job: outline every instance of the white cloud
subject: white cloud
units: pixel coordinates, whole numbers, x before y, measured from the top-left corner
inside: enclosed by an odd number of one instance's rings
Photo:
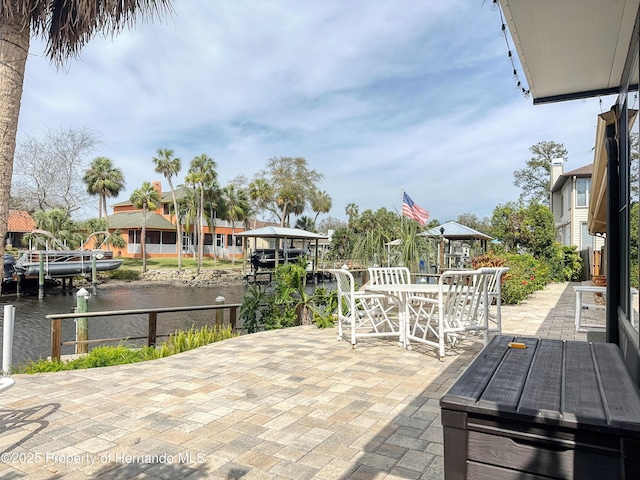
[[[19,135],[35,134],[42,128],[88,125],[106,139],[104,151],[125,174],[127,189],[118,200],[126,199],[141,182],[157,178],[151,159],[157,148],[173,148],[183,161],[183,173],[192,157],[204,152],[216,159],[222,184],[241,174],[252,178],[272,156],[302,156],[326,177],[322,186],[333,198],[332,216],[343,217],[346,204],[355,203],[363,209],[399,209],[402,187],[435,218],[445,221],[467,212],[488,217],[496,205],[517,199],[519,192],[513,185],[513,171],[522,168],[530,155],[529,146],[546,139],[564,143],[569,151],[569,169],[591,162],[596,118],[601,108],[597,99],[536,107],[516,92],[498,15],[477,2],[417,2],[409,0],[298,2],[292,0],[200,2],[185,0],[175,3],[175,16],[161,23],[143,24],[114,38],[98,38],[91,42],[77,59],[58,72],[42,55],[43,45],[34,39],[27,68]]]

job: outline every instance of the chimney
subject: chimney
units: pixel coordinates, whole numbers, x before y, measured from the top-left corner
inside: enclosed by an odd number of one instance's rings
[[[552,189],[555,184],[560,176],[564,173],[564,158],[556,158],[551,160],[551,165],[550,188]]]
[[[161,196],[162,192],[162,185],[161,181],[155,180],[157,181],[152,181],[152,185],[155,191],[156,190]]]

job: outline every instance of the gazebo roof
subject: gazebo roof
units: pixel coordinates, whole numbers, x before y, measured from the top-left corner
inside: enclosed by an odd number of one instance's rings
[[[492,240],[492,237],[469,227],[462,225],[454,221],[450,221],[446,223],[428,230],[419,235],[431,237],[438,237],[443,236],[447,239],[464,240],[470,239],[487,240]],[[443,232],[440,231],[444,228]]]
[[[284,238],[307,239],[327,239],[327,236],[304,230],[281,227],[267,226],[265,227],[243,232],[237,233],[238,236],[272,238]]]

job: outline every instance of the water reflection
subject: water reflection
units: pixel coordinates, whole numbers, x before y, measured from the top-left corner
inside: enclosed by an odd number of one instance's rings
[[[107,285],[98,287],[98,294],[89,300],[89,311],[167,307],[214,304],[218,296],[224,296],[226,303],[240,303],[245,290],[242,286],[203,288],[178,287],[167,285],[130,283],[121,285]],[[14,329],[13,364],[22,364],[28,361],[49,357],[51,349],[51,321],[45,318],[47,314],[72,312],[76,305],[75,291],[65,291],[58,289],[47,290],[47,296],[41,301],[34,295],[19,297],[8,295],[0,297],[2,308],[7,304],[16,306],[16,317]],[[107,338],[144,336],[147,332],[148,315],[130,316],[89,319],[89,338]],[[158,314],[158,335],[170,333],[177,329],[187,329],[193,325],[200,326],[207,324],[213,324],[215,312],[187,312]],[[63,340],[67,341],[75,339],[75,322],[71,320],[63,320]],[[73,346],[64,346],[63,354],[73,353]],[[0,340],[3,334],[0,328]]]

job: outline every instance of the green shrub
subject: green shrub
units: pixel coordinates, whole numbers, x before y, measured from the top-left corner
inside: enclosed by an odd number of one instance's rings
[[[547,264],[536,259],[531,255],[512,255],[505,256],[505,265],[510,269],[505,276],[501,289],[503,302],[507,304],[517,304],[528,297],[533,292],[544,288],[546,284],[550,282],[549,269]]]
[[[240,317],[243,321],[243,325],[242,329],[247,331],[247,333],[254,333],[259,330],[267,297],[266,292],[263,288],[258,285],[251,285],[242,298],[242,304],[239,311]]]
[[[563,265],[564,281],[580,281],[582,278],[583,260],[575,246],[562,246],[563,260]]]
[[[309,323],[313,321],[320,329],[334,326],[333,315],[337,306],[337,292],[328,290],[322,286],[316,287],[311,294],[307,293],[305,263],[303,259],[297,263],[289,263],[278,267],[275,272],[275,283],[273,292],[269,293],[259,286],[253,286],[249,288],[243,297],[240,309],[240,316],[243,321],[243,329],[252,334],[262,328],[266,330],[285,328],[302,323]]]
[[[320,286],[315,288],[313,295],[314,300],[313,319],[316,325],[320,328],[329,328],[334,326],[334,322],[333,315],[337,310],[338,294],[337,290],[328,291],[325,287]]]
[[[502,299],[505,304],[516,304],[527,298],[532,292],[543,289],[549,282],[579,281],[582,273],[582,259],[574,246],[562,246],[556,243],[545,251],[544,259],[539,259],[529,254],[496,254],[492,252],[470,259],[473,268],[506,266],[510,269],[503,278],[503,282],[501,287]]]
[[[545,250],[544,255],[541,261],[547,264],[549,272],[550,280],[554,282],[579,281],[582,276],[583,261],[575,246],[563,246],[556,242]]]

